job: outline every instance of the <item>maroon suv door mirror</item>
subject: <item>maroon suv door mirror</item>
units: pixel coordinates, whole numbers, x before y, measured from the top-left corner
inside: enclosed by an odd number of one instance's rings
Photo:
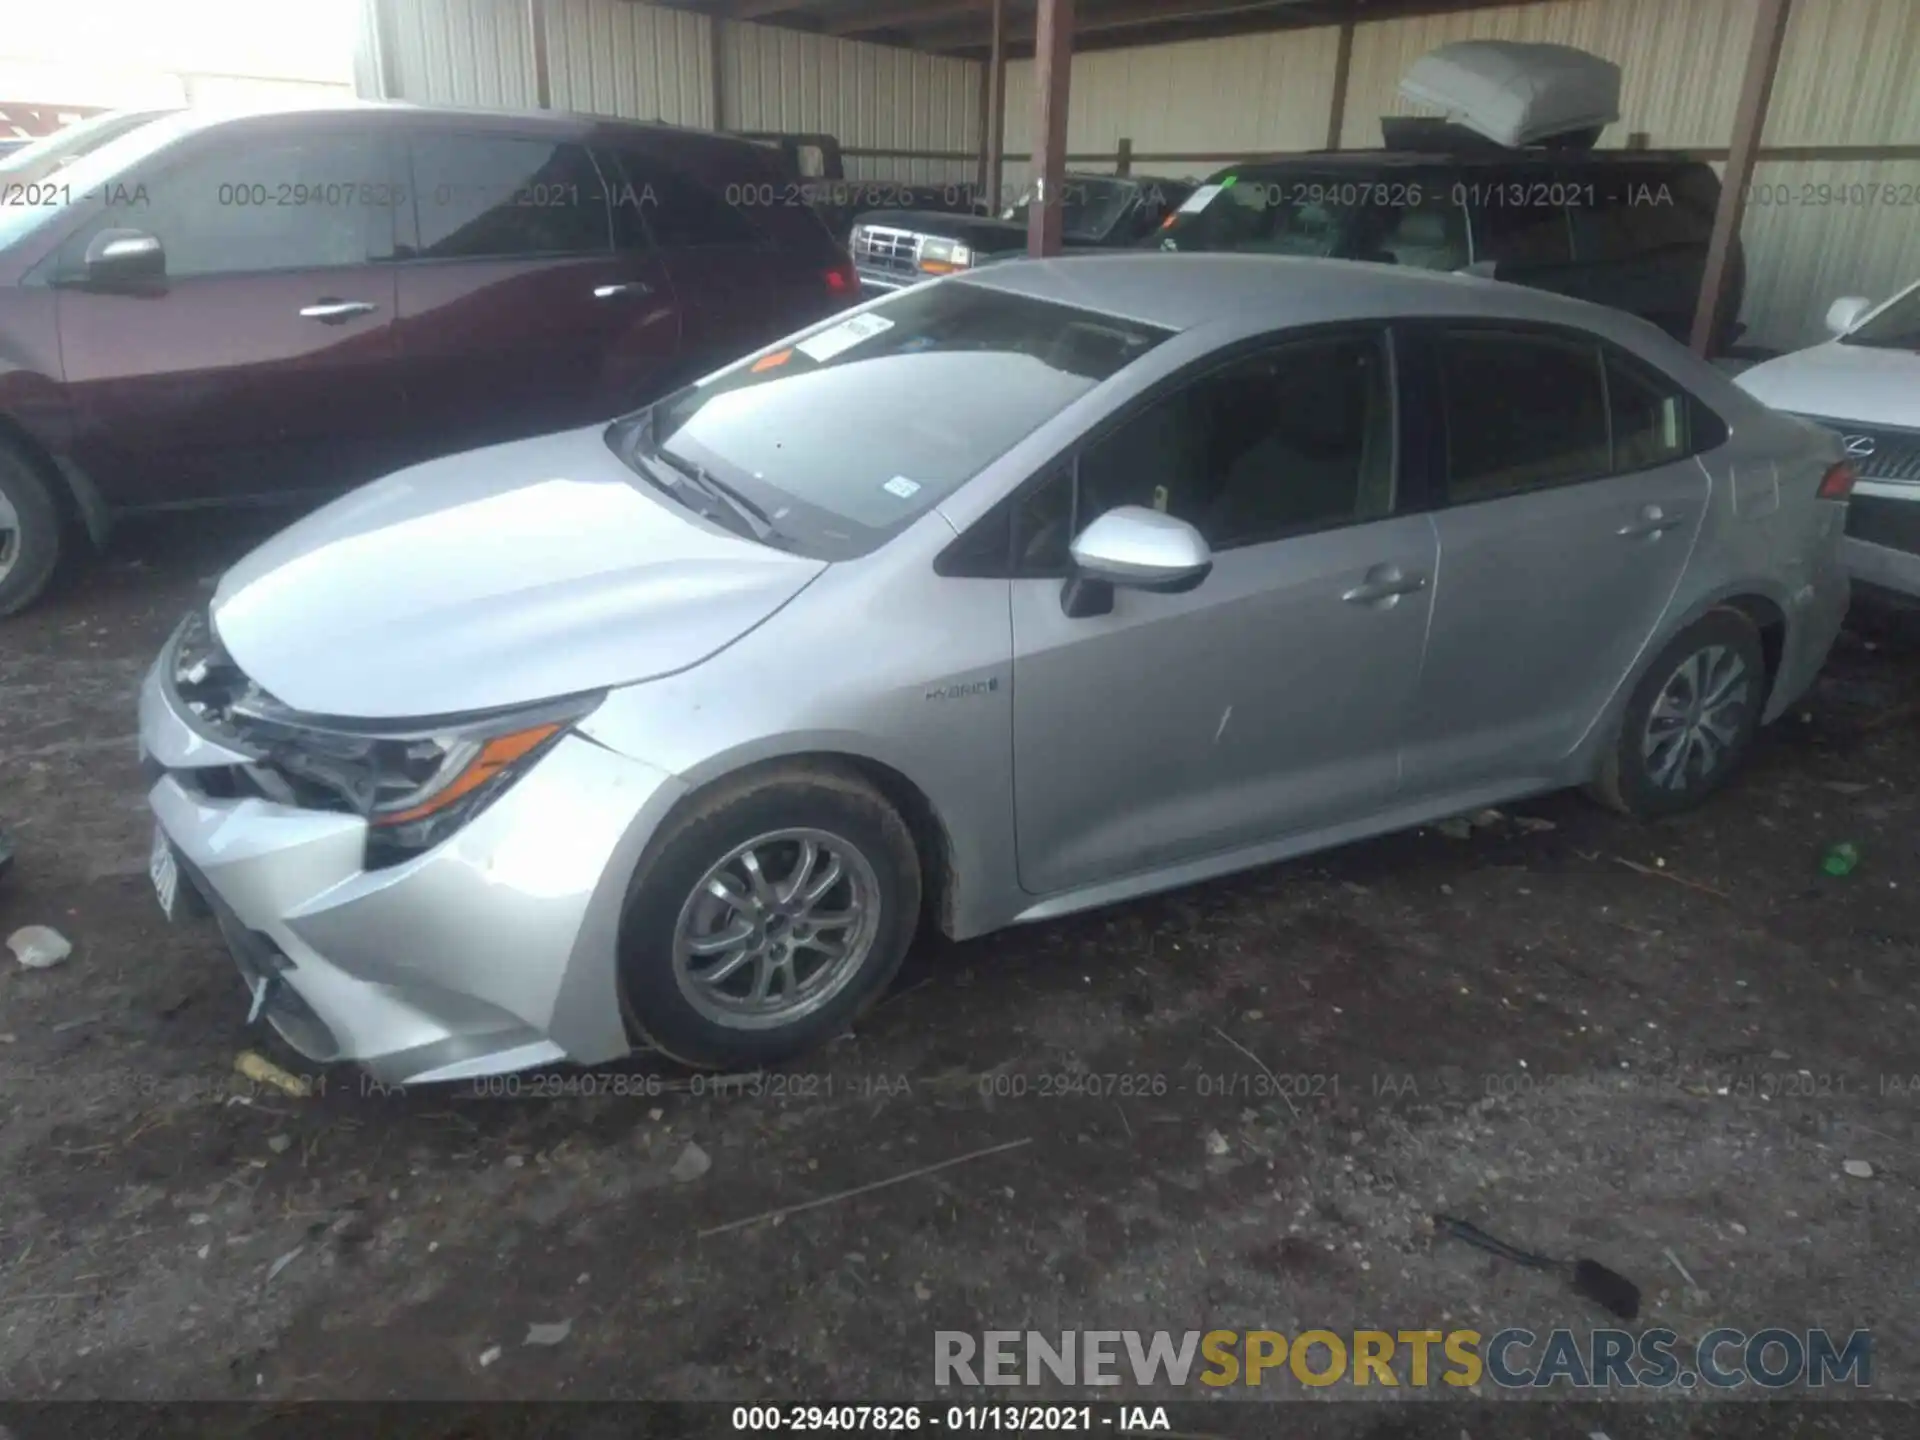
[[[164,247],[157,237],[146,232],[127,228],[108,228],[92,237],[85,250],[85,278],[88,284],[111,287],[154,282],[164,278],[166,271]]]

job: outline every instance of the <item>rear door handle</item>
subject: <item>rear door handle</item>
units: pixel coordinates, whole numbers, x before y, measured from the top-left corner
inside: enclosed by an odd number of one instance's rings
[[[1392,565],[1377,565],[1369,569],[1363,583],[1343,593],[1342,598],[1346,603],[1384,608],[1395,604],[1400,597],[1423,591],[1429,582],[1424,574],[1405,574]]]
[[[643,296],[652,294],[653,287],[649,283],[642,281],[631,281],[603,284],[595,287],[592,293],[595,299],[607,299],[625,295],[634,295]]]
[[[1677,514],[1667,514],[1658,504],[1648,504],[1642,508],[1638,519],[1618,529],[1617,534],[1624,538],[1656,538],[1666,531],[1683,523],[1685,516]]]
[[[303,308],[298,312],[301,317],[329,324],[340,324],[356,317],[372,313],[379,308],[375,303],[360,301],[343,301],[327,296],[317,302]]]

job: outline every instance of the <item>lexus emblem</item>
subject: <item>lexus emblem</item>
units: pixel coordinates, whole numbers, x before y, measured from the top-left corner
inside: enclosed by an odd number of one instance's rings
[[[1846,453],[1851,457],[1857,459],[1867,459],[1875,453],[1877,446],[1875,437],[1868,435],[1851,435],[1844,437],[1843,443]]]

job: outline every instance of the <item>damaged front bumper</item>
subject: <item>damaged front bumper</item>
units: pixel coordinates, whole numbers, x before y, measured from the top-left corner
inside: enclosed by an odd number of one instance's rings
[[[628,880],[646,840],[684,788],[672,776],[571,733],[563,737],[505,792],[443,843],[398,865],[366,868],[367,822],[358,815],[299,808],[235,790],[231,776],[251,758],[194,723],[157,664],[144,682],[140,702],[140,749],[161,844],[178,859],[178,879],[212,911],[261,1017],[313,1062],[353,1061],[384,1085],[468,1079],[564,1061],[598,1064],[630,1050],[618,997],[616,935]]]

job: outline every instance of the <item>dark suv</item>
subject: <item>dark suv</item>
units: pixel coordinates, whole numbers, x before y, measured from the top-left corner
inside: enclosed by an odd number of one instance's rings
[[[1172,251],[1219,250],[1342,258],[1475,273],[1629,311],[1685,341],[1691,328],[1720,190],[1718,176],[1707,163],[1676,154],[1640,151],[1556,149],[1510,150],[1482,141],[1453,153],[1386,151],[1332,152],[1230,167],[1209,178],[1151,243]],[[1714,347],[1721,351],[1735,339],[1745,273],[1737,245]]]
[[[431,456],[611,417],[858,297],[849,257],[805,206],[731,206],[728,192],[786,186],[794,179],[779,152],[735,137],[586,118],[453,112],[403,106],[348,105],[216,119],[186,111],[150,121],[0,205],[0,615],[23,608],[43,587],[75,522],[99,539],[113,516],[138,510],[325,494]]]

